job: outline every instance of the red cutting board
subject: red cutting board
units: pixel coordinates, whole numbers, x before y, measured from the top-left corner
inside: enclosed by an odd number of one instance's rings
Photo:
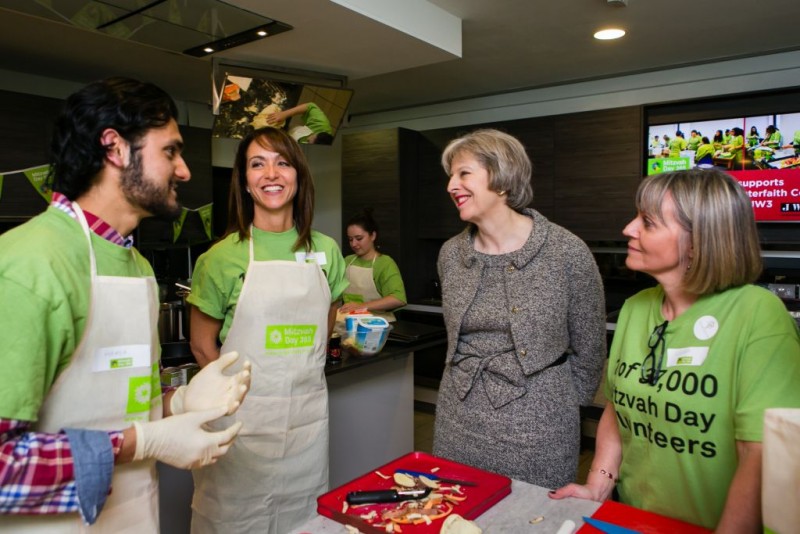
[[[711,534],[712,530],[665,516],[649,512],[613,501],[607,501],[590,517],[635,530],[645,534]],[[584,524],[578,533],[585,534],[594,534],[603,532],[588,524]]]
[[[341,523],[353,526],[365,533],[384,534],[385,530],[371,525],[359,516],[375,510],[379,513],[385,509],[395,507],[396,503],[378,504],[354,507],[348,507],[348,511],[342,512],[346,494],[352,491],[363,491],[391,489],[394,485],[392,478],[395,471],[403,469],[430,473],[434,468],[440,468],[434,473],[441,477],[476,482],[478,486],[462,486],[461,490],[467,498],[456,506],[452,513],[456,513],[468,519],[474,519],[511,493],[511,480],[507,477],[422,452],[413,452],[398,458],[319,497],[317,510],[319,514]],[[443,519],[433,521],[431,525],[402,525],[402,534],[431,534],[440,532]],[[374,471],[379,471],[390,478],[385,480]]]

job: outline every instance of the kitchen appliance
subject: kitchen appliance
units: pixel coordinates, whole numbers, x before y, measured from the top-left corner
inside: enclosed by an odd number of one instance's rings
[[[160,306],[158,325],[159,337],[161,343],[167,343],[181,341],[185,340],[183,326],[184,314],[184,304],[180,301],[162,302]]]
[[[172,342],[185,341],[189,341],[189,319],[188,306],[186,302],[186,297],[191,293],[190,280],[184,283],[178,282],[174,284],[178,288],[175,294],[178,300],[172,300],[160,303],[160,309],[158,326],[160,342],[163,344]]]

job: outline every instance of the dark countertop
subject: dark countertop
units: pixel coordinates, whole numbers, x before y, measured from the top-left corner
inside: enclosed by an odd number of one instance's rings
[[[325,372],[326,376],[342,373],[353,369],[369,365],[390,359],[404,357],[413,352],[424,349],[441,345],[446,345],[447,340],[444,334],[440,337],[435,337],[413,342],[405,343],[388,340],[382,351],[374,356],[366,356],[362,357],[353,355],[346,350],[342,348],[342,362],[334,364],[328,363],[325,367]]]
[[[363,357],[355,356],[343,349],[341,363],[332,364],[328,363],[325,367],[326,376],[345,372],[357,368],[377,363],[389,359],[404,357],[410,353],[428,348],[446,344],[446,337],[444,333],[439,337],[433,337],[422,340],[405,343],[388,340],[383,350],[376,355]],[[196,363],[187,343],[183,342],[162,344],[162,355],[161,362],[163,367],[174,367],[188,363]]]

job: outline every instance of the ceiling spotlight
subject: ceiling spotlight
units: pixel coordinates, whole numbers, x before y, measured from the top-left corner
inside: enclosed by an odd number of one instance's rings
[[[189,55],[197,57],[203,57],[209,54],[219,52],[245,44],[267,36],[273,36],[286,31],[293,30],[292,26],[269,18],[270,22],[249,30],[225,37],[221,39],[191,48],[183,51],[183,53]]]
[[[601,40],[611,40],[620,38],[625,35],[626,32],[624,30],[616,28],[607,29],[598,31],[594,34],[594,38]]]

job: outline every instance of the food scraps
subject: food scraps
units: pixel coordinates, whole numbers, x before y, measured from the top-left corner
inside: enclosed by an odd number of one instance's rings
[[[457,506],[468,498],[464,493],[460,485],[445,485],[423,475],[417,477],[402,473],[395,473],[393,479],[395,484],[391,489],[406,491],[410,489],[432,489],[425,498],[403,501],[399,503],[352,505],[348,508],[343,506],[343,514],[348,511],[374,527],[383,529],[386,533],[402,533],[402,525],[431,525],[435,521],[447,518]],[[382,478],[390,478],[375,470],[376,475]],[[364,507],[375,507],[367,512]]]

